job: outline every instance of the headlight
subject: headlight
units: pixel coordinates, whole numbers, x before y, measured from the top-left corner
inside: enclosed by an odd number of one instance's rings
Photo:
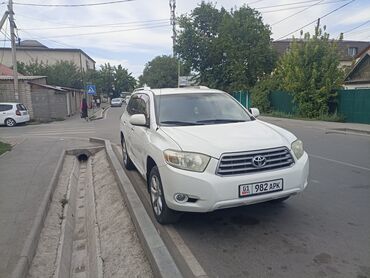
[[[185,152],[169,150],[165,150],[164,152],[164,156],[165,160],[168,164],[172,166],[180,169],[198,172],[203,172],[209,163],[210,157],[206,155],[197,153]]]
[[[295,141],[291,144],[291,146],[292,150],[295,155],[297,159],[300,159],[303,155],[304,154],[303,143],[301,140],[297,140]]]

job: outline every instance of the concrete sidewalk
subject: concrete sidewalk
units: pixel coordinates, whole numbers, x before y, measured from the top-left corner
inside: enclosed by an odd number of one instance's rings
[[[31,228],[42,198],[54,172],[56,166],[61,153],[63,149],[91,146],[94,145],[84,140],[77,139],[65,140],[61,140],[57,138],[50,138],[30,137],[19,143],[9,152],[0,157],[0,241],[0,277],[9,277],[17,262],[25,240]]]
[[[348,123],[334,122],[320,121],[300,120],[284,118],[271,117],[267,116],[261,116],[257,118],[263,121],[270,122],[275,124],[282,123],[289,125],[301,126],[320,129],[328,132],[351,133],[355,133],[366,134],[370,135],[370,124]]]

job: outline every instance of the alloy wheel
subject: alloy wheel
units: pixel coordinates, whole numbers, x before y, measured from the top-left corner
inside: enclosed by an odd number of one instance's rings
[[[162,193],[159,185],[159,181],[158,177],[154,175],[151,180],[150,187],[151,196],[152,204],[154,211],[158,216],[161,215],[163,206],[162,201]]]

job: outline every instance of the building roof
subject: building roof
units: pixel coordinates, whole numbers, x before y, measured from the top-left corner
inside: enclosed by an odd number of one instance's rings
[[[20,42],[18,47],[32,47],[45,48],[49,48],[38,41],[36,40],[24,40]]]
[[[368,41],[360,41],[340,40],[332,40],[337,43],[338,49],[339,49],[340,61],[351,61],[355,58],[349,55],[347,50],[349,47],[353,47],[357,48],[358,52],[359,53],[360,53],[366,48],[370,46],[370,42]],[[284,40],[273,41],[272,44],[274,48],[275,48],[279,56],[283,55],[290,47],[290,45],[293,41],[293,39],[286,39]],[[301,42],[304,40],[299,40],[297,41]]]
[[[345,78],[345,84],[362,83],[369,83],[370,81],[370,55],[369,53],[365,53],[356,63],[348,73]]]
[[[26,81],[30,80],[43,79],[47,77],[45,76],[18,76],[18,80],[24,80]],[[9,76],[10,75],[0,75],[0,80],[12,80],[14,79],[13,75]]]
[[[33,85],[37,85],[37,86],[49,89],[51,89],[62,92],[66,92],[68,91],[59,86],[50,85],[42,84],[37,83],[29,81],[28,83]]]
[[[53,52],[51,51],[71,52],[79,52],[86,56],[87,57],[92,61],[96,63],[94,59],[93,59],[81,49],[73,48],[49,48],[39,42],[35,40],[25,40],[20,42],[20,45],[15,46],[18,50],[31,51],[46,51]],[[10,52],[11,48],[7,47],[0,47],[0,51],[9,50]]]
[[[2,64],[0,64],[0,76],[9,76],[13,75],[13,70],[10,68]],[[22,74],[18,73],[19,76],[22,76]]]

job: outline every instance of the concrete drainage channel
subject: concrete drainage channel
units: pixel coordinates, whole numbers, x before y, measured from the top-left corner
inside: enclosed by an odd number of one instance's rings
[[[31,233],[25,244],[21,259],[11,277],[98,277],[182,277],[155,229],[147,223],[143,223],[144,216],[136,213],[138,204],[128,204],[121,194],[122,187],[112,166],[106,145],[99,147],[66,151],[61,157],[59,165],[49,189],[45,196],[45,204],[40,205],[40,218],[35,223],[35,232]]]

